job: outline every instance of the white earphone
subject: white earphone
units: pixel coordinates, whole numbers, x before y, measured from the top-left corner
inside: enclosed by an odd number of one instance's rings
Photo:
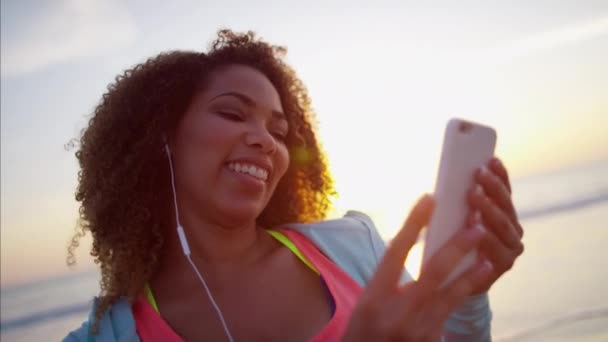
[[[234,341],[225,321],[224,317],[202,275],[197,268],[191,258],[191,253],[184,229],[180,222],[175,183],[175,175],[174,173],[172,156],[166,136],[163,136],[165,153],[166,152],[169,164],[175,212],[176,224],[177,232],[183,252],[203,285],[210,300],[217,313],[222,325],[227,338],[230,342]]]

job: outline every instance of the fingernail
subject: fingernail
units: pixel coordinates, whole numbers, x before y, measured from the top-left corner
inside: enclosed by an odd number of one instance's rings
[[[478,183],[477,185],[476,185],[474,190],[475,194],[479,195],[483,195],[484,193],[483,189],[482,188]]]
[[[479,273],[483,275],[489,274],[493,269],[493,265],[487,260],[484,260],[481,265],[480,270],[479,268]]]
[[[476,223],[480,223],[481,221],[481,215],[480,211],[476,210],[473,215],[473,222]]]
[[[479,168],[480,175],[485,176],[488,172],[487,166],[484,165]]]
[[[466,235],[469,240],[476,240],[485,234],[485,229],[482,224],[477,224],[473,226],[473,228],[468,230]]]

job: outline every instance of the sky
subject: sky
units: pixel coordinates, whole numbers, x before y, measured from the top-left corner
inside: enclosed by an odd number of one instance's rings
[[[335,216],[349,209],[365,211],[375,219],[384,238],[391,238],[416,198],[433,187],[445,123],[452,117],[461,117],[493,126],[498,132],[497,155],[502,158],[515,178],[608,158],[608,10],[607,1],[373,1],[261,1],[59,0],[55,1],[11,0],[1,1],[1,286],[9,286],[68,272],[65,262],[67,243],[76,226],[78,206],[74,199],[78,167],[73,150],[65,150],[65,145],[78,135],[110,82],[125,69],[165,50],[205,50],[219,28],[255,31],[266,40],[288,47],[288,61],[307,85],[318,117],[320,139],[327,153],[340,195],[335,202]],[[91,239],[84,239],[75,271],[92,268],[88,250]]]

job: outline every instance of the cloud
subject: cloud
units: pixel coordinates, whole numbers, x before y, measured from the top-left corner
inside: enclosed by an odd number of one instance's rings
[[[486,52],[485,57],[492,62],[506,62],[517,58],[579,42],[596,38],[601,36],[608,35],[608,16],[604,16],[573,25],[567,26],[557,29],[549,30],[531,34],[511,41],[500,43]]]
[[[15,27],[3,27],[3,31],[1,56],[3,76],[33,72],[55,64],[76,60],[80,58],[100,55],[129,45],[135,40],[137,33],[135,22],[125,7],[117,1],[101,0],[65,0],[56,2],[55,6],[42,13],[36,13],[25,20],[21,18],[10,18]],[[37,6],[30,6],[42,12]]]

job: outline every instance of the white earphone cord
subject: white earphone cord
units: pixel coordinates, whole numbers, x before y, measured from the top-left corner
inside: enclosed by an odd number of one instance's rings
[[[167,143],[165,144],[165,148],[169,161],[172,187],[175,211],[177,231],[184,254],[203,285],[210,300],[222,324],[225,334],[230,342],[235,342],[228,328],[222,313],[204,279],[202,275],[192,260],[190,254],[190,250],[183,227],[179,220],[179,211],[177,201],[175,182],[175,178],[170,150]]]

